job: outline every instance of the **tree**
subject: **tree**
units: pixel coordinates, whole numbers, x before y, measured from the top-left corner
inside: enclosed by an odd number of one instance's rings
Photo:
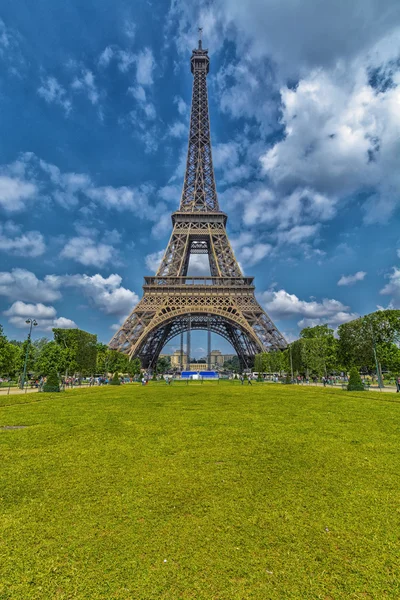
[[[347,389],[349,391],[364,391],[364,386],[361,379],[358,369],[356,367],[352,367],[350,371],[349,384],[348,382]]]
[[[390,365],[396,369],[399,364],[398,345],[400,341],[400,310],[389,310],[378,311],[339,326],[338,330],[339,340],[338,344],[339,354],[339,359],[346,368],[354,366],[372,372],[376,369],[375,352],[377,361],[385,366]]]
[[[52,368],[48,374],[47,377],[46,381],[43,387],[43,391],[46,392],[58,392],[60,391],[59,382],[59,377],[55,368]]]
[[[120,383],[119,373],[116,371],[113,376],[110,382],[110,385],[120,385],[121,381]]]
[[[303,366],[309,371],[318,375],[327,375],[337,370],[338,363],[337,356],[337,341],[334,336],[334,330],[329,328],[327,324],[304,328],[300,334],[301,349]]]
[[[35,361],[35,372],[39,375],[46,376],[53,368],[59,373],[65,371],[68,358],[68,350],[62,347],[55,342],[51,341],[42,346],[41,350]]]
[[[157,373],[159,373],[163,374],[168,370],[170,369],[171,365],[171,360],[166,357],[160,357],[157,362],[156,369]]]
[[[240,371],[240,362],[238,356],[234,356],[230,359],[225,361],[224,364],[224,369],[229,371],[238,372]]]
[[[97,347],[97,336],[78,329],[53,329],[54,337],[55,342],[63,348],[67,350],[66,355],[66,368],[69,373],[78,373],[81,375],[90,375],[95,373],[96,369]]]
[[[0,376],[14,376],[16,373],[18,364],[20,363],[20,359],[21,351],[20,347],[13,344],[8,341],[7,338],[3,332],[3,328],[0,324]]]

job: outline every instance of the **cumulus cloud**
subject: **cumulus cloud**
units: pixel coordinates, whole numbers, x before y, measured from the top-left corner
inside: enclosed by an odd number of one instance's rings
[[[56,78],[52,76],[47,77],[42,79],[41,84],[37,91],[39,96],[40,96],[49,104],[55,104],[61,106],[67,116],[71,112],[72,104],[70,100],[64,87],[60,84]]]
[[[272,250],[272,245],[270,244],[255,241],[255,235],[249,232],[243,232],[236,238],[232,238],[231,243],[240,265],[241,266],[253,266],[270,254]]]
[[[33,182],[27,181],[22,177],[15,176],[13,177],[5,174],[1,174],[6,168],[0,169],[0,206],[8,212],[16,212],[24,209],[27,201],[35,197],[37,193],[37,185]]]
[[[70,239],[63,248],[60,254],[61,258],[68,258],[87,266],[95,266],[100,268],[117,259],[117,253],[114,247],[108,244],[101,243],[97,243],[92,239],[86,237],[75,237]]]
[[[354,284],[359,281],[363,281],[367,273],[363,271],[359,271],[352,275],[344,276],[344,275],[340,278],[337,284],[339,286],[350,286]]]
[[[35,274],[25,269],[20,269],[16,268],[9,272],[0,272],[0,296],[4,296],[12,300],[18,300],[30,302],[52,302],[61,298],[61,294],[57,286],[54,286],[48,275],[42,280],[38,279]]]
[[[146,48],[136,56],[137,69],[136,76],[137,83],[140,85],[146,85],[148,86],[153,84],[153,72],[155,65],[153,54],[150,48]]]
[[[113,274],[106,278],[98,274],[91,276],[84,274],[62,276],[54,275],[46,276],[54,287],[59,289],[64,286],[79,289],[93,306],[106,314],[113,315],[124,315],[129,313],[139,300],[137,294],[121,286],[122,278],[117,274]]]
[[[8,310],[4,311],[4,315],[8,317],[9,322],[17,328],[27,328],[26,319],[33,318],[37,320],[37,326],[39,330],[50,331],[53,327],[64,328],[76,328],[77,326],[74,321],[71,320],[64,317],[57,317],[56,309],[52,306],[47,306],[41,303],[34,304],[30,304],[20,301],[15,301]]]
[[[149,86],[153,84],[153,71],[155,67],[155,63],[152,51],[148,46],[136,54],[132,53],[131,51],[122,49],[117,46],[107,46],[101,54],[98,61],[99,66],[103,68],[109,66],[112,61],[115,60],[118,66],[118,68],[122,73],[126,73],[133,65],[136,65],[136,80],[139,86]]]
[[[340,301],[333,299],[324,299],[320,302],[313,300],[300,300],[295,294],[291,294],[282,289],[277,291],[272,289],[259,294],[259,300],[267,312],[273,319],[288,319],[302,317],[298,323],[299,327],[313,326],[323,323],[327,323],[335,326],[358,317],[355,313],[351,313],[349,307],[344,305]]]
[[[128,93],[132,95],[137,101],[139,107],[144,113],[147,119],[152,120],[156,119],[156,110],[154,105],[152,102],[148,101],[146,91],[142,85],[136,85],[128,88]],[[136,116],[134,110],[131,114],[131,120],[135,120]]]
[[[28,257],[37,257],[42,255],[45,251],[45,242],[42,234],[36,231],[32,231],[22,232],[20,227],[9,221],[3,224],[5,225],[0,224],[0,250],[12,255]]]
[[[164,254],[164,250],[160,250],[160,251],[155,252],[148,255],[145,258],[146,267],[148,268],[151,273],[156,273],[159,267],[159,266]]]
[[[187,275],[190,277],[206,277],[211,275],[210,268],[209,259],[208,255],[194,254],[190,256]]]
[[[393,267],[392,271],[387,277],[390,281],[381,289],[380,294],[385,295],[391,295],[390,308],[400,308],[400,268],[396,267]]]
[[[12,300],[19,300],[28,302],[41,303],[52,302],[61,298],[61,292],[68,288],[74,288],[81,292],[88,300],[90,304],[105,314],[123,315],[128,313],[137,303],[139,299],[136,293],[122,286],[122,277],[115,273],[106,278],[99,274],[91,276],[85,274],[65,275],[46,275],[43,280],[38,279],[35,274],[24,269],[14,269],[10,272],[0,272],[0,296],[4,296]]]
[[[350,60],[382,38],[390,33],[400,21],[400,7],[392,0],[370,0],[367,6],[363,0],[354,0],[350,3],[340,0],[327,0],[319,5],[312,0],[305,0],[301,3],[290,0],[283,0],[278,3],[274,0],[249,0],[245,3],[235,0],[215,0],[211,5],[199,4],[191,0],[177,0],[171,4],[169,23],[178,24],[178,33],[175,38],[178,48],[182,53],[193,47],[197,40],[197,33],[194,23],[203,23],[210,47],[216,49],[220,47],[225,39],[233,40],[242,54],[246,53],[252,60],[256,61],[264,57],[271,57],[285,76],[297,76],[304,71],[319,66],[330,68],[339,60]]]
[[[83,92],[88,98],[90,102],[94,105],[98,104],[99,98],[99,93],[96,86],[94,76],[92,72],[87,69],[83,69],[81,75],[75,78],[71,86],[74,90]]]

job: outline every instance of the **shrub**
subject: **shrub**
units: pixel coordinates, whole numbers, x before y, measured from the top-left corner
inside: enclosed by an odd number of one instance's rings
[[[45,384],[44,382],[43,391],[46,392],[60,392],[59,379],[58,375],[55,369],[54,368],[49,371]]]
[[[348,392],[349,391],[364,391],[364,386],[362,382],[361,377],[356,367],[354,367],[350,370],[350,374],[349,381],[347,387]]]
[[[118,372],[115,372],[110,382],[110,385],[120,385],[120,380]]]

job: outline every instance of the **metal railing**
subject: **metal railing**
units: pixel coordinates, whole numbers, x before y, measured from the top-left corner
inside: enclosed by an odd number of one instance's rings
[[[145,277],[145,285],[162,286],[180,286],[184,285],[203,286],[233,286],[252,285],[254,278],[252,277],[192,277],[188,276],[184,277],[170,277],[172,276],[164,277],[150,276],[152,277]]]

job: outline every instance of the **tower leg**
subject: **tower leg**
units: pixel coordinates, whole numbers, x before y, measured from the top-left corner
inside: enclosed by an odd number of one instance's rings
[[[211,371],[211,334],[210,321],[210,317],[208,314],[207,323],[207,369]]]
[[[180,338],[180,369],[182,373],[182,371],[184,367],[183,352],[183,333],[182,331]]]
[[[187,370],[191,371],[190,370],[190,363],[191,343],[191,316],[189,313],[188,318],[187,338]]]

